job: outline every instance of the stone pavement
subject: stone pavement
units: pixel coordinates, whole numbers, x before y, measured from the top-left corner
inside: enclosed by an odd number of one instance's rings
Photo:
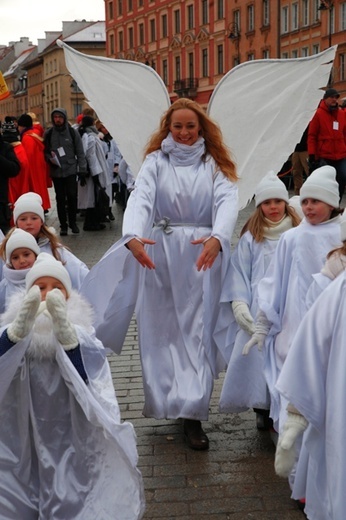
[[[146,419],[142,416],[143,396],[136,323],[134,319],[130,326],[121,356],[109,356],[115,389],[121,410],[122,419],[132,422],[137,434],[139,458],[139,467],[143,475],[146,499],[145,520],[304,520],[304,516],[290,497],[290,491],[287,481],[276,476],[273,468],[274,447],[268,432],[258,432],[255,426],[255,414],[251,411],[238,414],[219,414],[218,401],[222,384],[222,377],[216,382],[210,407],[209,421],[203,424],[210,441],[210,449],[206,452],[196,452],[186,447],[180,421]],[[72,251],[90,267],[95,264],[105,251],[120,237],[123,212],[119,205],[114,205],[113,212],[116,218],[103,232],[82,232],[82,220],[77,223],[81,229],[80,235],[69,235],[62,240]],[[253,203],[240,213],[232,243],[237,243],[240,230],[254,207]],[[47,224],[59,229],[55,208],[54,191],[50,190],[53,207],[47,218]]]

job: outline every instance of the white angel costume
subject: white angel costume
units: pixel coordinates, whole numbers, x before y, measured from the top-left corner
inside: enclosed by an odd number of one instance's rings
[[[281,408],[280,397],[275,387],[276,382],[285,360],[297,328],[307,310],[306,303],[306,294],[313,280],[312,275],[319,272],[324,265],[328,252],[334,248],[341,246],[340,235],[340,216],[316,225],[311,225],[304,219],[299,226],[284,233],[280,239],[265,278],[258,283],[258,304],[270,323],[271,327],[265,342],[264,353],[265,357],[264,366],[264,371],[271,398],[271,416],[277,429]],[[286,407],[282,406],[283,414]]]
[[[137,317],[145,399],[144,416],[159,418],[183,418],[207,420],[213,380],[225,365],[212,339],[213,328],[218,314],[220,296],[230,254],[230,242],[238,211],[237,187],[218,170],[214,160],[209,156],[203,159],[205,148],[203,137],[191,146],[177,144],[170,136],[162,142],[162,149],[148,155],[142,166],[124,216],[122,240],[115,244],[91,270],[82,287],[82,293],[93,303],[97,317],[97,334],[107,347],[119,352],[134,310]],[[191,245],[192,240],[212,237],[219,239],[222,249],[210,270],[197,272],[196,262],[202,250],[202,245]],[[152,270],[144,269],[123,245],[135,236],[156,240],[156,245],[146,247],[156,267]]]
[[[221,412],[241,412],[251,408],[257,408],[269,410],[269,395],[263,372],[263,354],[256,349],[252,349],[247,357],[241,354],[244,346],[250,338],[249,334],[238,325],[232,313],[232,318],[226,338],[227,345],[225,349],[231,353],[221,393],[219,407]],[[258,310],[257,297],[257,289],[259,281],[264,277],[268,266],[276,248],[280,235],[276,234],[270,239],[266,238],[260,242],[256,242],[248,230],[239,240],[235,250],[232,255],[229,270],[223,292],[223,301],[241,301],[248,305],[251,315],[255,319]],[[280,225],[283,232],[292,227],[291,219],[287,216]]]
[[[345,338],[346,294],[346,273],[343,272],[327,287],[305,316],[295,336],[276,386],[281,395],[296,407],[299,412],[307,419],[309,425],[304,434],[301,456],[297,466],[293,492],[293,498],[306,498],[305,513],[310,520],[339,520],[345,518],[346,504],[345,488],[346,484],[346,453],[344,448],[346,425],[346,380],[345,373],[346,359]]]
[[[27,273],[29,272],[30,268],[18,270],[11,268],[4,263],[2,273],[3,271],[3,278],[0,282],[0,314],[4,313],[7,308],[7,304],[9,300],[13,297],[13,295],[24,290],[25,290],[25,278]]]
[[[27,337],[12,346],[0,359],[0,516],[2,520],[33,520],[53,518],[57,520],[134,520],[142,517],[144,505],[143,490],[141,475],[137,468],[137,455],[135,434],[131,423],[121,423],[119,409],[104,348],[95,337],[91,323],[90,308],[78,294],[73,292],[67,302],[68,317],[74,325],[77,333],[83,362],[88,381],[87,386],[53,334],[50,316],[43,313],[36,318],[33,329]],[[25,292],[12,300],[8,310],[2,317],[1,335],[18,314]]]

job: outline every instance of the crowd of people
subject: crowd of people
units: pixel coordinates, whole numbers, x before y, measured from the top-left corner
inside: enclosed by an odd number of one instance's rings
[[[54,509],[54,518],[81,518],[89,520],[117,511],[119,520],[141,519],[144,509],[143,482],[137,467],[137,451],[133,426],[121,420],[106,356],[108,349],[120,355],[130,321],[136,315],[145,400],[143,414],[147,418],[180,420],[187,445],[195,451],[209,450],[210,444],[202,423],[207,420],[214,381],[225,370],[219,405],[220,413],[232,413],[253,409],[257,429],[271,431],[276,444],[275,470],[289,481],[293,494],[310,520],[340,520],[346,506],[343,491],[346,467],[341,453],[345,420],[343,412],[345,382],[342,345],[346,246],[346,220],[339,205],[345,188],[346,120],[335,90],[328,88],[301,141],[308,144],[299,164],[310,163],[293,198],[275,171],[265,172],[254,193],[255,210],[245,224],[236,247],[231,250],[231,240],[238,217],[238,179],[236,165],[219,128],[196,102],[182,97],[170,105],[145,148],[145,158],[136,180],[107,129],[89,109],[71,127],[63,107],[51,111],[51,127],[44,131],[31,113],[4,121],[0,143],[1,186],[6,188],[6,201],[1,190],[0,301],[0,457],[1,519],[48,517]],[[77,211],[84,212],[84,231],[102,231],[105,218],[112,219],[112,205],[119,177],[125,196],[122,236],[90,270],[61,241],[45,221],[50,208],[48,186],[54,186],[61,236],[80,233],[76,221]],[[63,486],[55,475],[64,474]]]

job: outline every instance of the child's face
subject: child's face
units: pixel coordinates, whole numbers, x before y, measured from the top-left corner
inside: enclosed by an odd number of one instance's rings
[[[301,206],[302,206],[302,210],[307,221],[312,225],[316,225],[326,221],[330,219],[331,214],[334,208],[328,204],[324,202],[311,198],[307,198],[302,201]]]
[[[18,248],[13,251],[10,258],[10,262],[14,270],[19,270],[31,268],[36,259],[36,254],[31,250],[27,248],[23,247],[24,248]]]
[[[279,222],[284,217],[286,210],[286,204],[284,200],[278,199],[269,199],[262,202],[260,206],[265,217],[269,220],[273,222]]]
[[[28,232],[36,238],[37,238],[40,232],[43,223],[39,215],[29,212],[25,212],[20,215],[17,219],[16,224],[17,227],[27,232]]]
[[[33,285],[37,285],[39,288],[41,292],[41,301],[45,301],[46,300],[46,296],[48,292],[54,289],[59,289],[63,294],[66,300],[68,297],[67,292],[64,286],[61,281],[53,277],[47,276],[46,276],[38,278]]]

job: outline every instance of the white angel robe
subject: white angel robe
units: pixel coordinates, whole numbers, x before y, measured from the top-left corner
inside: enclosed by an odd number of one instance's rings
[[[264,351],[264,371],[271,398],[271,410],[270,414],[277,429],[281,406],[280,397],[275,387],[276,382],[288,352],[296,330],[307,310],[306,303],[306,294],[313,280],[312,275],[319,272],[325,263],[326,257],[330,250],[341,246],[340,235],[340,216],[317,225],[311,225],[304,219],[298,227],[287,231],[281,236],[274,255],[268,269],[266,277],[258,285],[258,305],[272,325],[265,342]],[[286,405],[281,408],[285,414]]]
[[[293,492],[294,498],[306,497],[305,513],[310,520],[340,520],[345,518],[346,506],[346,459],[345,442],[346,420],[346,379],[345,375],[346,359],[345,337],[346,311],[346,275],[344,271],[329,285],[307,313],[298,329],[277,383],[277,389],[286,400],[292,403],[307,420],[309,424],[303,438],[302,454],[309,455],[303,459],[299,458]]]
[[[242,351],[245,344],[250,338],[249,334],[238,326],[232,312],[232,318],[227,335],[227,341],[231,343],[230,349],[231,354],[221,393],[219,406],[220,412],[241,412],[251,408],[269,409],[269,395],[263,372],[263,354],[256,348],[250,350],[249,356],[243,356]],[[254,319],[257,313],[257,289],[259,281],[263,278],[279,240],[270,240],[266,239],[261,242],[256,242],[248,230],[239,240],[235,250],[231,256],[231,260],[223,291],[226,301],[241,301],[247,304]]]
[[[8,301],[12,298],[15,293],[21,292],[25,290],[25,278],[27,273],[29,272],[30,268],[18,270],[13,270],[15,269],[8,267],[4,262],[3,269],[3,278],[0,282],[0,315],[7,309],[7,305]]]
[[[238,212],[238,188],[220,172],[215,173],[215,161],[210,156],[205,163],[198,156],[191,164],[183,166],[173,165],[168,156],[159,150],[147,156],[136,181],[136,186],[129,199],[123,222],[123,239],[113,246],[90,272],[82,286],[82,292],[94,305],[97,316],[97,334],[107,347],[119,352],[134,310],[137,318],[145,400],[143,414],[148,417],[174,419],[179,418],[207,420],[213,380],[225,366],[211,337],[219,309],[219,300],[230,253],[230,242]],[[192,240],[213,235],[221,241],[222,250],[211,269],[198,272],[195,264],[203,246],[190,244]],[[157,243],[146,248],[157,269],[150,270],[142,267],[123,245],[135,236],[153,239]]]
[[[75,324],[80,345],[83,362],[89,381],[86,385],[53,335],[50,318],[42,314],[36,319],[33,331],[23,340],[16,344],[0,358],[0,519],[5,520],[45,520],[49,518],[56,520],[136,520],[142,517],[144,506],[142,478],[137,468],[137,455],[135,434],[131,423],[120,423],[120,413],[104,348],[95,337],[90,318],[90,309],[79,295],[73,292],[67,302],[69,319]],[[2,317],[2,325],[11,323],[19,309],[24,293],[12,300],[8,310]],[[0,335],[6,330],[7,325],[0,328]]]

